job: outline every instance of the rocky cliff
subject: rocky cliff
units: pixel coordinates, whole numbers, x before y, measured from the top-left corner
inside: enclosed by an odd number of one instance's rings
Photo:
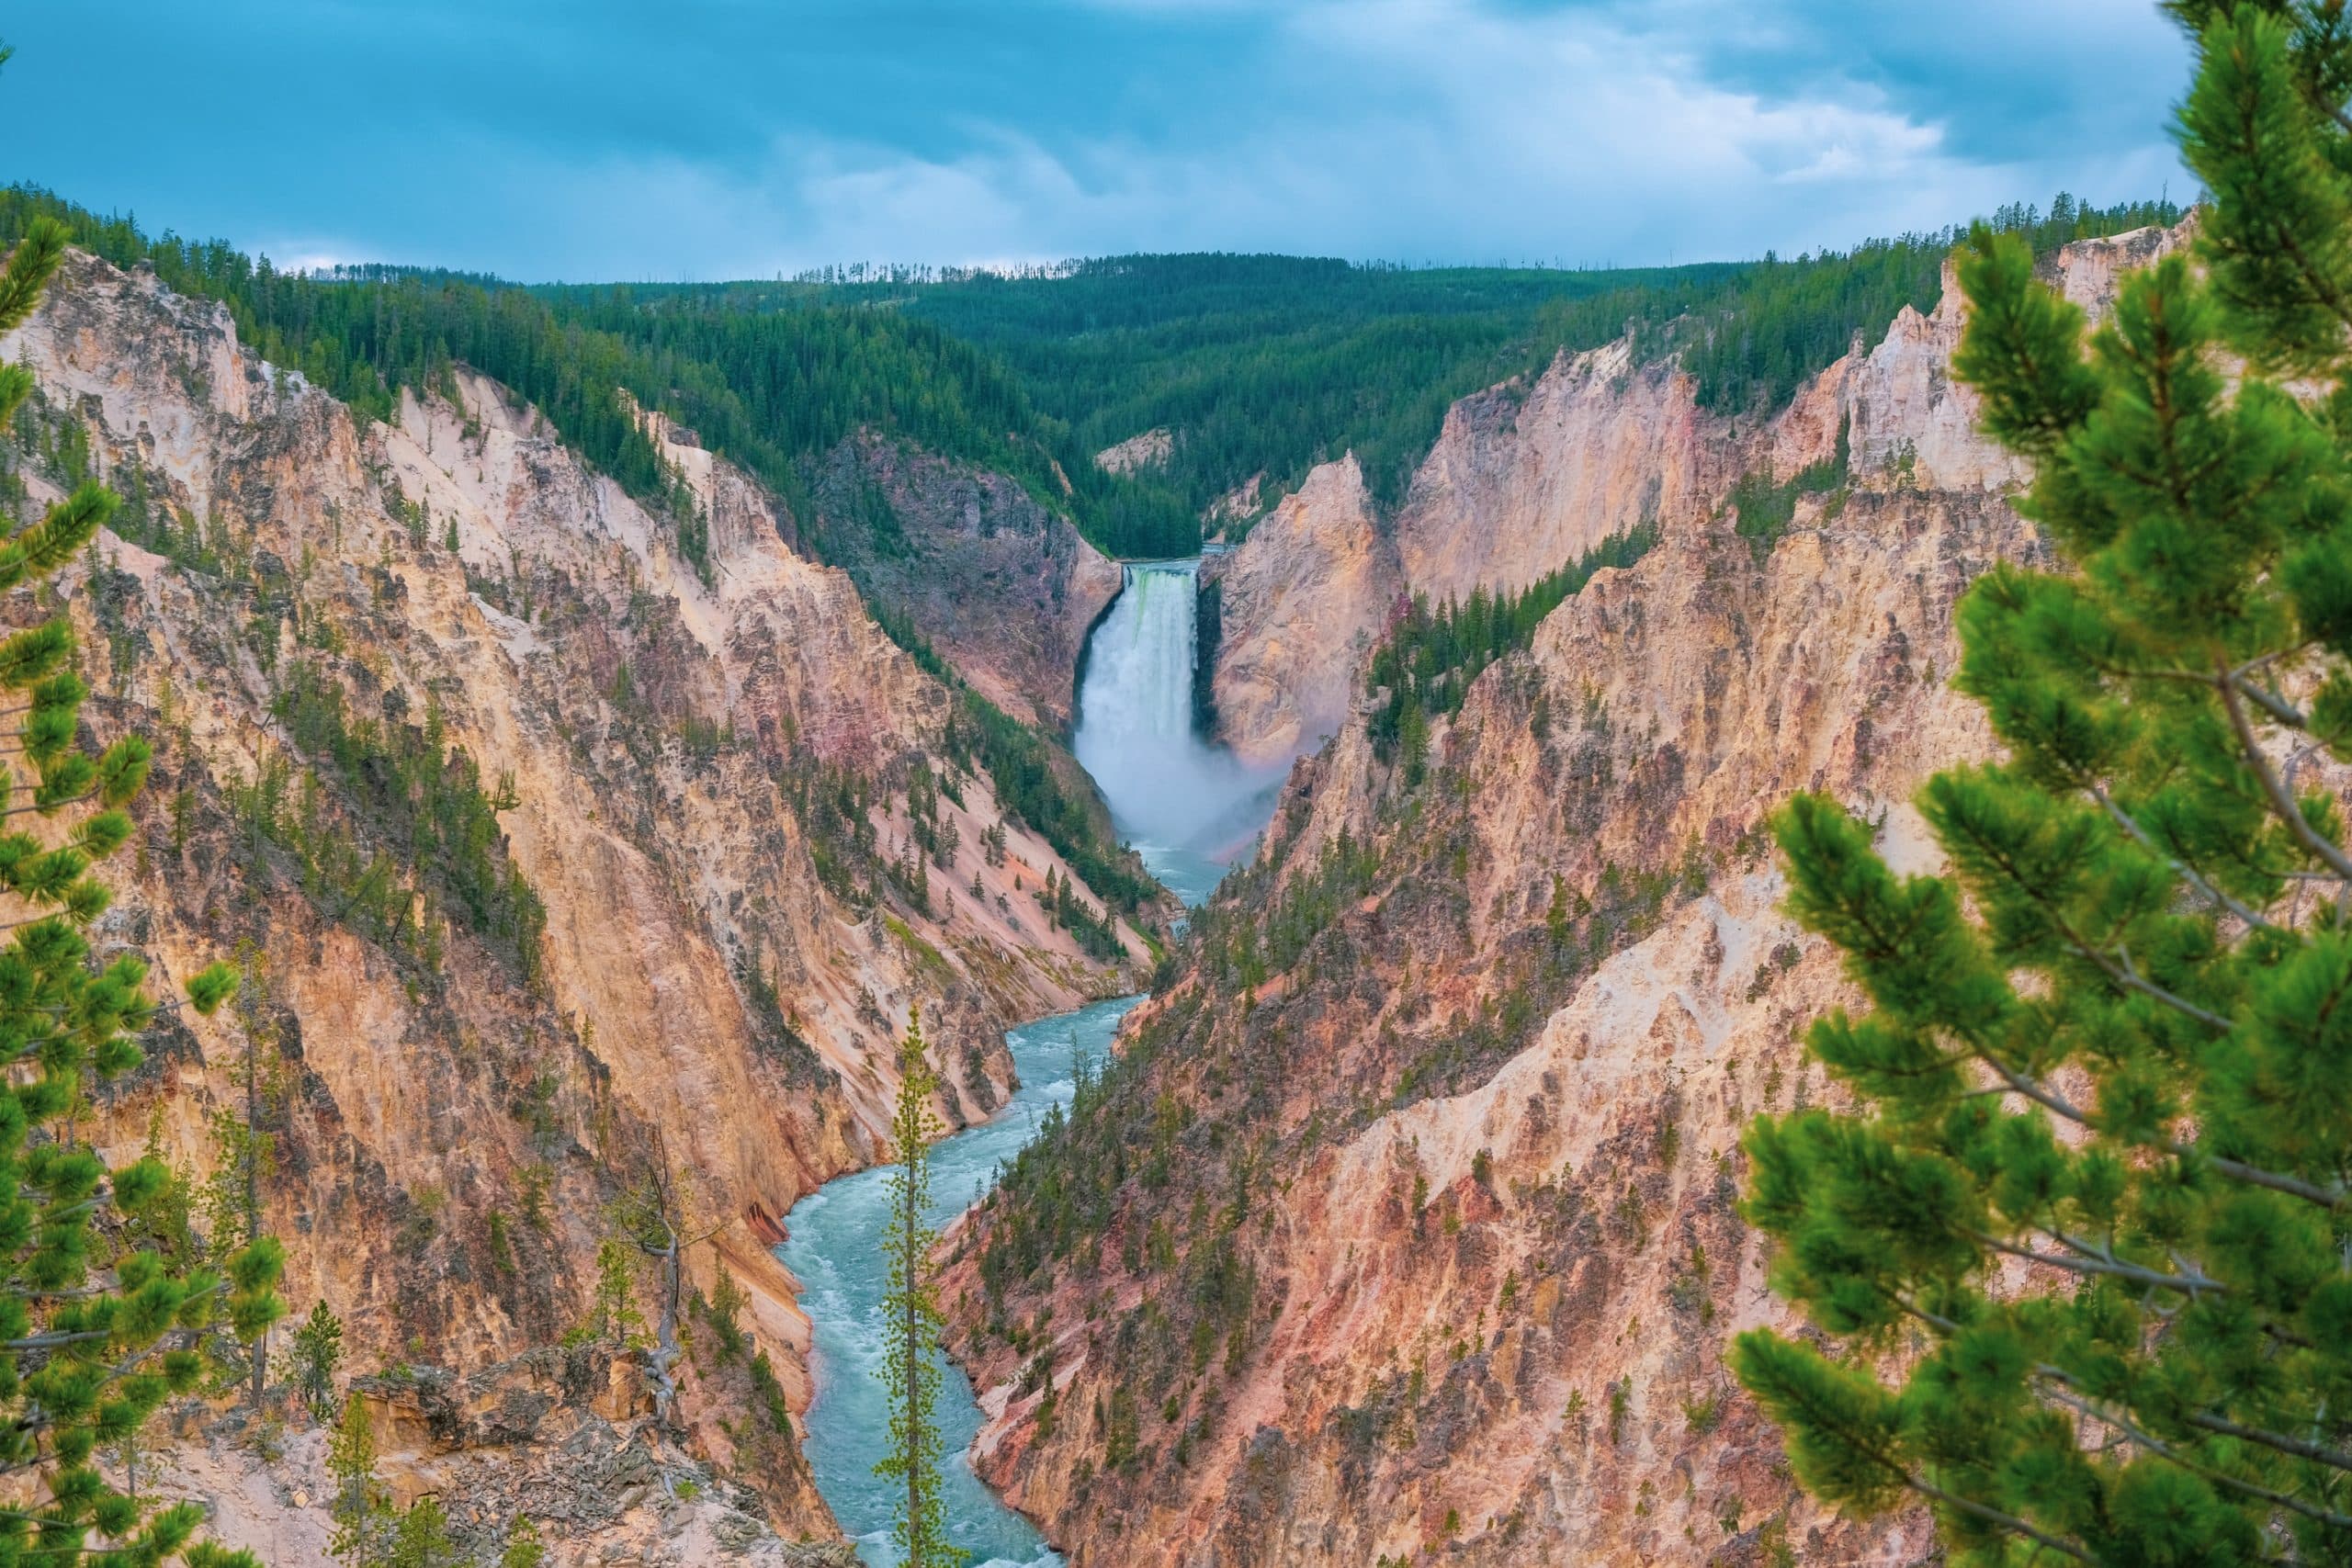
[[[1378,516],[1352,457],[1317,468],[1217,568],[1226,589],[1226,631],[1215,678],[1220,736],[1242,757],[1261,764],[1308,752],[1337,728],[1352,701],[1363,654],[1407,597],[1423,593],[1433,604],[1465,598],[1476,589],[1514,593],[1612,536],[1714,507],[1737,478],[1744,447],[1692,404],[1687,381],[1669,367],[1634,364],[1631,340],[1559,358],[1533,382],[1510,382],[1454,404],[1394,517]]]
[[[988,699],[1014,716],[1066,731],[1074,716],[1076,672],[1087,634],[1121,587],[1121,569],[1080,538],[1069,518],[1040,502],[1013,479],[863,434],[842,443],[816,468],[811,489],[812,533],[874,604],[928,642]]]
[[[1293,776],[1261,860],[1199,916],[1180,977],[1131,1019],[1119,1063],[952,1242],[956,1344],[985,1393],[975,1462],[1080,1563],[1907,1562],[1934,1550],[1916,1514],[1858,1523],[1825,1513],[1794,1490],[1773,1430],[1728,1376],[1720,1349],[1739,1326],[1789,1318],[1765,1288],[1766,1253],[1736,1217],[1745,1121],[1827,1093],[1797,1041],[1807,1020],[1847,997],[1835,956],[1784,919],[1764,819],[1792,789],[1828,789],[1876,819],[1898,866],[1925,863],[1926,840],[1905,800],[1928,772],[1989,746],[1978,710],[1949,691],[1956,595],[1996,558],[2039,558],[2036,536],[2003,500],[2017,470],[1974,432],[1972,398],[1949,377],[1961,306],[1948,282],[1942,305],[1834,365],[1770,421],[1726,422],[1696,411],[1681,377],[1591,355],[1457,406],[1392,531],[1400,581],[1442,592],[1526,582],[1630,522],[1655,522],[1660,541],[1633,567],[1600,572],[1436,721],[1419,783],[1357,716]],[[1299,508],[1264,550],[1254,533],[1232,570],[1371,558],[1383,530],[1340,508]],[[2053,265],[2091,305],[2174,236],[2146,232],[2070,248]],[[1804,473],[1784,521],[1729,503],[1737,480]],[[1287,700],[1334,690],[1319,668]]]
[[[1353,660],[1402,598],[1421,593],[1439,605],[1476,592],[1517,592],[1612,536],[1664,523],[1684,524],[1719,509],[1743,474],[1786,481],[1848,445],[1856,471],[1898,473],[1901,482],[1934,491],[2000,488],[2021,479],[2015,461],[1977,436],[1969,400],[1952,394],[1945,349],[1952,327],[1948,307],[1931,318],[1905,310],[1872,349],[1839,359],[1764,430],[1747,430],[1696,407],[1689,382],[1669,366],[1636,363],[1632,339],[1558,358],[1533,381],[1514,380],[1455,403],[1393,518],[1377,517],[1351,459],[1321,467],[1217,569],[1247,590],[1229,599],[1216,684],[1221,735],[1239,754],[1262,762],[1309,750],[1352,698]],[[2161,231],[2149,229],[2075,254],[2060,279],[2078,303],[2111,298],[2116,272],[2148,261]]]
[[[752,1526],[792,1537],[834,1533],[799,1457],[790,1415],[808,1396],[795,1283],[769,1254],[780,1214],[820,1180],[883,1155],[894,1037],[920,1002],[956,1121],[991,1109],[1010,1081],[1000,1028],[1126,983],[1050,923],[1035,895],[1059,856],[1014,820],[998,855],[983,840],[1003,816],[951,694],[874,625],[849,577],[794,554],[775,502],[684,434],[654,423],[709,533],[707,581],[681,555],[672,527],[581,463],[532,411],[463,368],[376,424],[243,348],[226,312],[78,255],[5,354],[34,370],[41,394],[16,476],[36,505],[92,466],[132,501],[70,583],[102,736],[136,729],[159,741],[131,876],[104,932],[174,977],[234,956],[249,976],[235,1007],[158,1034],[144,1070],[99,1106],[94,1137],[120,1156],[152,1143],[200,1188],[220,1155],[214,1119],[241,1113],[253,1065],[274,1163],[264,1222],[288,1245],[286,1293],[299,1314],[322,1299],[344,1319],[354,1370],[427,1364],[467,1373],[546,1347],[583,1319],[613,1199],[658,1178],[695,1235],[689,1285],[741,1303],[741,1356],[685,1371],[675,1430],[619,1423],[619,1438],[751,1488]],[[601,1558],[620,1509],[562,1533],[559,1561]],[[559,1445],[488,1455],[492,1468],[574,1463]],[[214,1487],[274,1485],[261,1460]]]
[[[1354,671],[1394,608],[1401,581],[1395,547],[1376,522],[1360,468],[1352,456],[1321,466],[1254,527],[1239,548],[1211,560],[1204,577],[1219,587],[1220,635],[1212,681],[1219,736],[1250,768],[1278,765],[1314,750],[1341,728],[1354,692]]]

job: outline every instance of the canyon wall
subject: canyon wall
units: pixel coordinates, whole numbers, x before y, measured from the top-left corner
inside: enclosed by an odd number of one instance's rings
[[[1378,516],[1352,457],[1317,468],[1216,568],[1227,587],[1226,628],[1215,680],[1220,736],[1243,758],[1261,764],[1308,753],[1339,728],[1355,698],[1362,657],[1410,595],[1424,594],[1436,604],[1476,592],[1517,592],[1612,536],[1672,519],[1687,521],[1720,504],[1746,456],[1740,443],[1692,404],[1689,380],[1668,366],[1634,364],[1630,338],[1585,354],[1563,354],[1533,382],[1512,381],[1454,403],[1394,517]]]
[[[816,467],[811,488],[811,532],[822,542],[826,558],[844,567],[870,602],[926,640],[984,696],[1013,716],[1066,732],[1074,719],[1076,672],[1087,634],[1122,585],[1120,567],[1083,540],[1069,519],[1031,496],[1017,481],[867,433],[844,440]]]
[[[1476,592],[1516,593],[1611,538],[1645,527],[1692,528],[1723,507],[1734,484],[1747,472],[1787,479],[1848,444],[1852,469],[1930,491],[1970,491],[2019,483],[2023,468],[1975,433],[1972,400],[1953,393],[1947,359],[1953,322],[1949,301],[1931,317],[1905,309],[1870,352],[1846,355],[1815,378],[1765,429],[1754,430],[1696,407],[1690,380],[1669,365],[1636,363],[1632,338],[1556,359],[1540,377],[1506,383],[1454,403],[1393,518],[1377,517],[1351,457],[1318,468],[1214,570],[1232,583],[1215,684],[1221,737],[1243,757],[1264,763],[1311,751],[1355,700],[1355,662],[1406,597],[1422,593],[1438,605]],[[2118,273],[2151,261],[2167,235],[2151,229],[2077,250],[2052,277],[2076,302],[2095,307],[2111,296]]]
[[[1133,1563],[1908,1562],[1937,1550],[1921,1515],[1840,1518],[1793,1487],[1776,1434],[1722,1363],[1730,1335],[1751,1324],[1796,1325],[1766,1287],[1767,1248],[1736,1217],[1747,1120],[1833,1094],[1799,1043],[1808,1020],[1850,998],[1834,953],[1785,919],[1766,818],[1793,789],[1827,789],[1874,821],[1899,870],[1933,863],[1908,796],[1928,773],[1990,748],[1980,710],[1949,690],[1956,597],[1995,560],[2045,558],[2005,498],[2019,470],[1974,430],[1973,399],[1950,378],[1962,304],[1948,277],[1941,303],[1827,368],[1771,420],[1731,422],[1693,408],[1687,379],[1600,353],[1460,404],[1393,525],[1301,504],[1264,550],[1253,533],[1229,570],[1317,573],[1394,543],[1398,584],[1443,593],[1524,584],[1632,523],[1655,523],[1659,542],[1632,567],[1600,572],[1438,717],[1418,767],[1375,744],[1363,697],[1318,667],[1285,700],[1358,706],[1330,744],[1295,770],[1261,857],[1199,915],[1180,976],[1128,1021],[1121,1063],[950,1241],[954,1345],[984,1393],[975,1463],[1083,1567]],[[2178,236],[2147,231],[2070,247],[2052,267],[2090,306]],[[1847,469],[1795,501],[1784,530],[1743,530],[1727,497],[1741,474],[1834,468],[1842,444]],[[1279,700],[1227,708],[1240,743],[1290,744]],[[1351,587],[1334,609],[1290,615],[1351,646],[1372,625]],[[1228,577],[1227,658],[1244,669],[1275,619],[1234,622]],[[1264,600],[1328,592],[1313,579],[1261,586]]]
[[[656,1430],[621,1371],[575,1373],[560,1409],[598,1409],[654,1479],[557,1529],[556,1559],[703,1560],[643,1516],[724,1481],[736,1535],[835,1535],[799,1456],[791,1414],[807,1402],[806,1324],[770,1247],[793,1201],[831,1176],[885,1156],[896,1037],[919,1002],[955,1122],[989,1111],[1008,1091],[1004,1025],[1130,987],[1122,966],[1091,959],[1036,902],[1045,876],[1072,874],[1049,846],[1012,821],[1000,856],[983,845],[1004,814],[956,720],[958,699],[875,626],[849,577],[794,553],[776,503],[741,473],[647,415],[710,530],[707,581],[661,519],[581,463],[534,412],[463,368],[375,423],[243,347],[227,313],[76,254],[36,317],[0,348],[34,371],[40,395],[21,479],[37,506],[75,478],[51,459],[78,441],[130,504],[64,582],[82,637],[99,739],[135,730],[158,740],[158,763],[102,943],[146,953],[166,986],[224,956],[249,975],[234,1007],[159,1029],[141,1072],[106,1095],[91,1136],[119,1158],[152,1145],[201,1184],[220,1156],[211,1121],[243,1107],[245,1063],[260,1060],[275,1168],[264,1221],[288,1247],[285,1292],[298,1316],[322,1300],[343,1318],[352,1371],[434,1366],[483,1378],[481,1401],[550,1382],[522,1361],[584,1320],[613,1200],[661,1174],[695,1234],[692,1286],[738,1298],[739,1339],[702,1324],[673,1431]],[[196,1423],[148,1485],[198,1495],[280,1564],[311,1562],[288,1483],[222,1431]],[[404,1422],[390,1392],[376,1398],[396,1488],[414,1492],[494,1424]],[[558,1444],[474,1454],[523,1483],[577,1462]],[[1002,677],[1048,709],[1064,651],[1048,649]],[[481,1488],[446,1499],[469,1529],[503,1530]],[[1084,548],[1057,537],[1045,552],[1079,575]]]
[[[1390,616],[1402,581],[1394,546],[1381,528],[1353,454],[1320,467],[1253,527],[1239,548],[1210,559],[1203,576],[1220,589],[1220,630],[1212,686],[1219,736],[1250,768],[1277,765],[1312,751],[1341,728],[1353,697],[1355,671]]]

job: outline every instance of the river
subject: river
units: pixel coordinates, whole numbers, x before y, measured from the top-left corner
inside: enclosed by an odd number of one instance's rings
[[[1189,907],[1197,906],[1268,820],[1282,770],[1247,770],[1195,733],[1197,560],[1130,564],[1121,593],[1091,637],[1074,749],[1108,801],[1123,838],[1139,850],[1154,874]],[[780,1258],[804,1284],[801,1304],[812,1322],[813,1400],[805,1418],[805,1450],[820,1493],[871,1568],[896,1568],[899,1558],[889,1535],[901,1488],[872,1474],[888,1446],[888,1402],[876,1371],[882,1362],[888,1166],[841,1177],[804,1198],[787,1213]],[[943,1226],[989,1190],[998,1170],[1034,1135],[1048,1108],[1072,1100],[1075,1061],[1106,1059],[1120,1020],[1141,998],[1129,996],[1023,1025],[1005,1034],[1021,1087],[993,1119],[933,1144],[932,1224]],[[944,1506],[951,1540],[970,1552],[974,1568],[1057,1568],[1062,1562],[1024,1518],[991,1494],[970,1471],[966,1454],[981,1417],[967,1378],[943,1357],[940,1415],[947,1458]]]
[[[815,1398],[806,1416],[806,1450],[819,1490],[873,1568],[893,1568],[899,1558],[888,1536],[903,1484],[872,1474],[888,1446],[888,1401],[876,1371],[882,1359],[887,1261],[879,1244],[887,1220],[888,1167],[877,1167],[835,1179],[793,1206],[779,1256],[805,1285],[801,1303],[812,1321]],[[1015,1028],[1006,1035],[1023,1086],[993,1119],[932,1145],[932,1224],[944,1225],[990,1187],[998,1168],[1029,1140],[1050,1105],[1068,1105],[1074,1093],[1072,1065],[1081,1053],[1098,1063],[1106,1056],[1119,1021],[1139,998],[1124,998]],[[943,1359],[941,1423],[947,1454],[944,1506],[952,1539],[982,1568],[1042,1568],[1061,1562],[1024,1518],[997,1499],[970,1471],[965,1453],[980,1423],[979,1411],[963,1371]]]

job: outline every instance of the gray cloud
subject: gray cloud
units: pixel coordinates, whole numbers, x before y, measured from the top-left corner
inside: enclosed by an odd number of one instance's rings
[[[1029,260],[1137,249],[1272,249],[1409,260],[1660,261],[1795,250],[1940,224],[2064,186],[2101,201],[2187,187],[2163,130],[2184,80],[2186,48],[2140,0],[1976,0],[1962,23],[1939,6],[1799,0],[690,0],[659,8],[610,0],[415,0],[406,7],[235,0],[192,11],[140,0],[99,38],[88,7],[45,0],[9,22],[24,56],[5,85],[23,124],[15,170],[86,200],[300,258],[386,256],[491,267],[517,276],[741,276],[842,259]],[[118,86],[101,118],[62,113],[80,73],[99,69]],[[190,85],[205,85],[202,134],[186,135]]]

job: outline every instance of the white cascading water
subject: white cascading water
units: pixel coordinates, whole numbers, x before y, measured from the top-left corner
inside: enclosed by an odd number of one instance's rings
[[[1128,564],[1122,593],[1091,636],[1080,700],[1074,751],[1103,794],[1121,833],[1141,852],[1155,873],[1190,904],[1204,897],[1227,863],[1247,849],[1271,813],[1273,794],[1285,769],[1246,769],[1225,750],[1204,743],[1195,731],[1193,689],[1197,636],[1198,560]]]
[[[1268,818],[1283,770],[1249,770],[1195,736],[1193,690],[1196,657],[1197,561],[1129,565],[1122,593],[1092,635],[1075,750],[1100,785],[1121,829],[1161,880],[1189,905],[1199,903]],[[803,1305],[810,1316],[814,1398],[806,1416],[806,1452],[820,1493],[870,1568],[897,1568],[891,1528],[903,1492],[873,1469],[888,1450],[889,1409],[877,1372],[889,1337],[885,1314],[889,1168],[875,1168],[833,1179],[790,1210],[778,1256],[804,1284]],[[996,1117],[931,1145],[932,1206],[925,1222],[943,1225],[979,1195],[1052,1111],[1072,1101],[1079,1058],[1104,1059],[1132,997],[1007,1032],[1022,1087]],[[967,1450],[983,1417],[963,1371],[943,1364],[937,1416],[948,1452],[942,1500],[948,1535],[983,1568],[1060,1568],[1062,1562],[1028,1522],[989,1491],[968,1467]]]

